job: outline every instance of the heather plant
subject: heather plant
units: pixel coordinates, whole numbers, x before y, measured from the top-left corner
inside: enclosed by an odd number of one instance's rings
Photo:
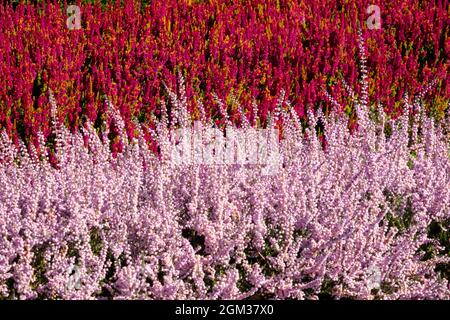
[[[441,126],[422,111],[416,116],[406,113],[396,120],[387,120],[380,109],[378,122],[370,118],[368,109],[358,108],[359,131],[349,132],[346,114],[334,113],[328,116],[309,110],[308,127],[303,131],[297,115],[282,94],[269,125],[277,128],[278,121],[283,121],[283,138],[279,140],[283,163],[275,175],[263,175],[258,164],[211,164],[175,162],[171,159],[175,129],[191,126],[184,96],[172,94],[174,109],[170,116],[165,112],[154,130],[136,124],[137,138],[129,140],[119,111],[107,97],[107,113],[117,130],[123,150],[115,155],[111,151],[107,130],[100,137],[88,119],[80,131],[72,132],[58,122],[56,99],[50,94],[54,141],[51,147],[39,133],[37,146],[15,145],[3,132],[0,148],[0,230],[0,291],[4,299],[48,298],[53,299],[222,299],[294,298],[299,299],[337,298],[376,299],[449,299],[450,295],[448,273],[448,221],[450,209],[450,162],[448,145]],[[196,128],[205,144],[209,142],[208,128],[216,124],[211,120],[206,120]],[[145,138],[145,130],[153,130],[151,135],[159,147],[159,153],[150,150]],[[323,123],[326,149],[315,132],[319,122]],[[248,126],[259,127],[258,122],[247,119]],[[50,161],[49,147],[53,151],[55,167]],[[390,134],[386,134],[385,126],[390,125]]]
[[[81,14],[81,29],[67,28],[67,22],[73,20],[64,1],[15,1],[11,4],[2,4],[0,10],[0,124],[15,141],[26,138],[36,143],[38,130],[48,139],[50,129],[49,88],[52,88],[61,108],[57,115],[72,131],[77,130],[87,116],[97,129],[104,119],[104,95],[108,95],[122,115],[129,138],[135,133],[135,119],[153,128],[162,108],[161,102],[169,98],[161,80],[176,89],[178,69],[184,71],[188,110],[194,116],[199,116],[198,101],[203,101],[206,116],[219,121],[221,110],[215,94],[230,113],[230,121],[239,123],[239,109],[236,102],[254,119],[253,99],[257,103],[260,120],[264,123],[276,107],[279,93],[282,89],[303,122],[309,105],[320,108],[322,86],[326,86],[342,107],[354,117],[352,100],[345,96],[345,87],[338,84],[341,78],[357,85],[358,73],[354,58],[357,53],[357,44],[354,38],[358,23],[363,27],[369,50],[368,64],[371,68],[368,89],[370,101],[381,102],[388,113],[398,117],[404,106],[399,102],[407,91],[412,98],[420,92],[423,86],[439,76],[433,95],[424,97],[424,107],[437,118],[443,118],[450,97],[448,81],[449,29],[449,4],[447,0],[431,1],[390,1],[379,5],[382,28],[370,28],[374,23],[368,10],[374,3],[368,0],[334,1],[237,1],[143,1],[126,0],[122,1],[77,1]]]
[[[123,9],[117,0],[114,8],[125,12],[125,21],[141,20],[140,11],[162,9],[160,27],[139,28],[108,15],[108,6],[83,6],[85,28],[93,31],[89,36],[80,29],[66,34],[51,23],[66,18],[50,4],[39,13],[30,6],[19,5],[14,9],[3,8],[2,23],[16,21],[22,28],[44,11],[51,15],[41,15],[42,29],[55,32],[29,40],[27,50],[40,53],[21,55],[22,41],[4,49],[32,62],[26,65],[9,61],[3,68],[21,68],[23,77],[13,73],[3,97],[9,102],[3,117],[10,119],[0,138],[0,293],[1,299],[322,299],[450,299],[449,268],[450,158],[448,123],[436,121],[424,98],[433,88],[437,98],[445,86],[445,70],[425,76],[423,88],[413,82],[402,94],[401,111],[393,115],[384,94],[387,80],[382,80],[366,53],[366,35],[360,28],[355,48],[360,52],[360,74],[341,75],[342,89],[336,85],[334,72],[330,72],[331,83],[316,82],[312,88],[300,93],[301,98],[318,99],[320,92],[334,108],[299,107],[290,88],[274,87],[274,104],[269,108],[257,93],[268,89],[264,85],[253,87],[250,105],[235,91],[228,95],[227,83],[221,82],[220,69],[230,82],[233,65],[230,20],[234,13],[245,21],[246,14],[258,26],[258,15],[274,20],[268,31],[239,29],[239,34],[248,40],[253,33],[266,35],[252,45],[268,47],[265,36],[281,34],[286,28],[295,34],[294,29],[279,27],[274,34],[270,28],[287,22],[280,13],[288,9],[276,3],[259,4],[256,11],[243,4],[235,5],[232,13],[218,2],[184,3],[165,8],[162,3],[152,2],[153,9],[138,8],[127,0]],[[208,35],[219,47],[208,47],[213,60],[197,60],[196,67],[183,69],[171,61],[191,61],[187,51],[173,51],[184,17],[177,9],[188,8],[203,18],[210,6],[217,6],[229,19],[219,18],[219,26]],[[276,133],[277,165],[267,170],[268,161],[220,161],[220,141],[236,148],[241,143],[230,138],[236,131],[248,150],[260,129]],[[131,71],[150,77],[151,73],[140,63],[151,63],[157,71],[159,53],[170,60],[171,67],[160,69],[164,80],[152,79],[159,90],[144,92],[156,105],[141,114],[140,82]],[[198,96],[193,93],[192,82],[204,66],[216,75]],[[32,84],[24,80],[12,85],[11,79],[23,79],[33,75],[28,66],[37,66],[44,61],[46,66]],[[313,68],[302,71],[312,82],[318,70],[327,74],[331,69],[315,60]],[[138,33],[161,36],[161,42],[135,41]],[[60,54],[72,40],[76,49],[68,59]],[[31,141],[12,132],[20,127],[33,133]],[[212,161],[191,157],[206,150],[212,154]],[[265,73],[265,82],[290,73],[283,66],[274,78]],[[25,38],[17,29],[8,29],[7,37]],[[180,132],[195,135],[196,142],[180,139]],[[304,27],[312,33],[321,22],[305,23]],[[259,52],[265,62],[280,53]],[[83,69],[96,74],[86,85]],[[38,44],[47,43],[53,55],[46,55]],[[90,14],[104,16],[105,20],[89,20]],[[300,14],[295,4],[288,2],[291,12]],[[11,122],[11,111],[24,122]],[[386,71],[390,64],[384,60],[378,68]],[[11,108],[20,94],[20,108]],[[348,56],[339,52],[345,67]],[[244,77],[256,80],[249,69]],[[199,19],[193,22],[209,24],[209,19]],[[26,90],[32,90],[35,100],[30,100]],[[192,80],[185,79],[181,70],[186,70]],[[443,8],[438,6],[433,13],[442,14]],[[166,18],[167,12],[176,12],[171,19]],[[418,22],[429,17],[419,13]],[[327,48],[319,46],[318,57]],[[153,60],[145,54],[153,50]],[[4,80],[12,74],[0,73]],[[83,103],[75,107],[80,95]]]

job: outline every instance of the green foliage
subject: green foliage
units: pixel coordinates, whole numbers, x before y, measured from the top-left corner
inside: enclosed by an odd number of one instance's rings
[[[98,228],[95,227],[91,229],[90,234],[90,246],[92,251],[94,255],[99,256],[101,251],[103,248],[103,244],[101,236],[101,230]]]
[[[37,245],[32,249],[33,255],[32,266],[34,270],[34,280],[32,283],[32,288],[36,289],[36,288],[49,282],[45,274],[46,272],[46,268],[45,251],[48,245],[46,243],[41,245]]]

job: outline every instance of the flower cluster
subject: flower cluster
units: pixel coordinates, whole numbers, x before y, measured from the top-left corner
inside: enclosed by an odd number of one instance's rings
[[[26,299],[38,298],[87,299],[227,299],[290,298],[427,299],[450,298],[448,272],[448,243],[429,235],[430,226],[448,234],[450,203],[450,167],[449,148],[442,127],[424,113],[406,113],[396,120],[387,120],[382,110],[359,109],[358,113],[360,129],[352,133],[348,129],[346,115],[333,113],[328,116],[309,110],[309,124],[303,129],[289,101],[281,97],[269,125],[276,129],[280,117],[284,124],[279,143],[283,162],[275,175],[264,175],[260,164],[213,164],[182,163],[171,161],[174,133],[187,112],[186,98],[173,94],[175,109],[169,118],[166,111],[152,133],[136,123],[137,137],[129,141],[118,109],[107,99],[108,114],[116,128],[124,150],[115,156],[111,151],[107,131],[100,137],[88,120],[80,131],[72,133],[54,119],[51,145],[39,132],[37,148],[31,144],[29,152],[23,143],[16,145],[3,132],[0,146],[0,297]],[[196,124],[203,142],[208,140],[208,128],[216,124],[211,119]],[[319,125],[323,127],[326,148],[315,133]],[[159,151],[150,150],[145,135],[151,136]],[[247,120],[247,125],[258,129],[259,121]],[[51,95],[53,118],[57,112],[55,99]]]
[[[344,97],[345,87],[336,84],[342,77],[351,83],[357,83],[357,67],[353,59],[358,45],[353,36],[360,24],[368,44],[368,67],[372,66],[367,92],[372,101],[380,101],[388,113],[397,115],[404,108],[400,101],[407,91],[413,97],[437,76],[436,92],[426,106],[437,116],[442,116],[450,97],[448,72],[450,47],[449,1],[395,0],[380,4],[382,29],[369,30],[365,24],[368,18],[367,9],[373,0],[330,1],[275,1],[260,0],[231,2],[224,0],[198,1],[163,0],[151,1],[131,1],[100,1],[79,1],[81,13],[81,29],[70,30],[66,25],[67,15],[65,8],[54,1],[32,1],[40,4],[30,5],[29,1],[0,6],[0,123],[15,140],[32,137],[36,144],[38,130],[47,138],[50,133],[50,110],[47,101],[49,88],[53,89],[61,108],[58,112],[58,119],[65,122],[72,130],[77,129],[86,117],[95,124],[102,121],[105,116],[104,94],[110,96],[123,118],[128,136],[135,136],[134,119],[153,127],[163,108],[161,100],[167,98],[162,81],[175,88],[178,70],[183,70],[187,79],[185,86],[189,112],[195,117],[200,117],[197,105],[200,101],[206,106],[206,116],[218,120],[223,109],[228,110],[232,122],[239,123],[238,101],[250,115],[254,113],[253,98],[259,106],[259,114],[263,121],[276,107],[279,92],[283,89],[301,119],[305,116],[308,104],[317,108],[321,100],[322,86],[330,90],[345,110],[351,113],[352,101]],[[217,103],[216,94],[222,103]]]
[[[450,155],[448,122],[437,122],[424,97],[435,88],[432,110],[448,111],[448,28],[447,1],[430,4],[411,0],[408,7],[396,0],[383,7],[383,28],[370,35],[355,24],[367,0],[324,2],[241,1],[227,6],[225,1],[153,1],[144,7],[131,0],[111,5],[83,5],[82,30],[63,30],[64,18],[59,6],[48,3],[39,8],[24,5],[0,7],[0,50],[3,61],[0,66],[0,121],[3,126],[0,139],[0,299],[322,299],[449,299]],[[220,142],[253,151],[219,162]],[[266,146],[268,155],[275,150],[277,164],[246,158],[261,151],[250,144],[257,141]],[[313,108],[321,92],[334,108]],[[212,161],[192,161],[191,155],[208,151]],[[262,130],[275,133],[268,145],[257,137]],[[350,62],[359,48],[361,76]],[[194,134],[196,141],[180,139],[179,131]],[[398,12],[412,9],[415,18]],[[357,40],[346,35],[358,29]],[[433,17],[442,17],[437,24],[431,23]],[[366,42],[373,54],[366,55]]]

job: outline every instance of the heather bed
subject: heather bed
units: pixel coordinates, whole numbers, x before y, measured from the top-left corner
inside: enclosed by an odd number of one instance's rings
[[[254,116],[252,107],[253,99],[260,106],[259,115],[262,121],[274,110],[280,90],[284,90],[299,116],[305,121],[308,106],[318,107],[324,98],[321,93],[323,85],[329,89],[349,114],[354,107],[339,80],[343,78],[358,87],[357,48],[356,34],[358,23],[363,26],[369,52],[368,63],[370,68],[369,91],[371,101],[380,101],[389,115],[398,116],[403,108],[401,100],[406,92],[413,96],[420,92],[422,86],[438,77],[435,89],[423,102],[436,118],[443,118],[450,96],[448,72],[450,47],[449,0],[429,1],[410,1],[396,0],[380,3],[382,24],[380,30],[368,30],[364,24],[369,15],[366,11],[372,0],[333,1],[268,1],[264,0],[240,1],[197,1],[159,0],[150,2],[131,0],[104,2],[103,10],[100,1],[79,1],[82,29],[70,31],[66,25],[67,15],[63,1],[13,1],[17,6],[1,3],[0,13],[0,123],[14,139],[36,139],[39,130],[47,137],[50,133],[50,110],[48,106],[48,89],[52,88],[60,106],[58,118],[73,130],[77,129],[86,117],[96,125],[103,120],[104,109],[103,96],[108,95],[123,117],[129,136],[134,132],[134,119],[153,127],[161,109],[161,100],[168,99],[162,80],[175,89],[178,70],[185,74],[188,106],[194,116],[198,116],[197,101],[203,101],[208,115],[220,123],[219,107],[214,97],[215,92],[227,106],[233,121],[238,122],[239,114],[232,95],[243,105],[250,116]],[[325,102],[321,107],[334,108]]]
[[[449,299],[450,217],[450,159],[448,115],[438,117],[426,98],[441,95],[447,79],[444,71],[428,77],[430,82],[413,93],[403,92],[398,114],[392,114],[379,93],[373,92],[373,73],[368,69],[363,31],[359,30],[357,39],[360,61],[360,74],[349,77],[353,87],[341,78],[344,97],[332,87],[323,86],[321,95],[330,107],[312,109],[305,104],[302,115],[288,90],[277,91],[273,109],[254,99],[250,107],[233,94],[224,100],[224,92],[210,92],[213,101],[196,99],[189,95],[189,81],[179,72],[177,81],[163,81],[158,109],[151,120],[129,116],[132,108],[120,103],[120,93],[113,91],[97,97],[103,103],[97,116],[78,117],[75,111],[76,127],[64,120],[68,110],[63,91],[56,81],[42,78],[39,107],[49,113],[41,119],[27,112],[33,133],[31,141],[26,134],[9,131],[21,128],[5,126],[0,140],[0,299],[392,299]],[[207,150],[212,143],[211,128],[219,132],[219,139],[230,138],[233,129],[244,139],[243,150],[251,149],[257,130],[269,129],[277,132],[276,147],[280,155],[274,168],[267,170],[268,163],[196,162],[185,154],[181,162],[176,156],[184,142],[177,132],[192,133],[201,140],[199,150]]]
[[[40,135],[40,145],[29,153],[21,143],[18,148],[3,133],[0,157],[0,182],[3,187],[0,196],[0,287],[3,298],[100,299],[229,299],[288,298],[307,299],[330,298],[379,299],[449,299],[448,264],[448,224],[450,204],[448,141],[443,133],[443,126],[421,112],[413,118],[406,114],[397,120],[385,120],[381,110],[378,121],[371,120],[363,105],[358,108],[359,132],[349,133],[346,115],[325,116],[309,112],[309,125],[304,134],[292,109],[284,108],[289,102],[280,97],[278,110],[269,126],[284,120],[282,145],[283,164],[274,175],[263,175],[260,167],[252,165],[207,165],[197,164],[175,165],[171,162],[173,129],[190,127],[183,97],[172,94],[175,115],[169,124],[165,114],[152,135],[160,147],[160,155],[149,149],[140,128],[136,139],[128,141],[120,115],[108,100],[109,114],[123,143],[124,151],[113,157],[106,132],[101,138],[88,122],[79,133],[72,134],[54,120],[54,162],[50,163],[42,151],[46,150],[44,138]],[[327,143],[325,148],[314,132],[319,120],[323,125]],[[212,124],[205,118],[203,124],[196,124],[204,140],[208,138],[204,130]],[[249,127],[257,124],[243,120]]]

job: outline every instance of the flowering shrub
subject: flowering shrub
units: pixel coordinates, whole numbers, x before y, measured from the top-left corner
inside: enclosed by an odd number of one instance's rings
[[[171,92],[174,107],[172,121],[164,113],[152,136],[159,147],[160,153],[150,150],[139,125],[137,139],[128,140],[119,111],[107,100],[108,112],[123,143],[124,151],[113,158],[106,131],[100,138],[88,120],[81,132],[72,133],[56,121],[56,100],[51,96],[53,122],[52,145],[55,165],[50,165],[45,138],[38,133],[39,147],[30,146],[30,153],[21,142],[18,147],[3,132],[0,149],[0,295],[4,298],[28,298],[203,299],[284,298],[315,299],[322,297],[372,299],[423,299],[450,298],[448,274],[448,223],[450,208],[450,166],[449,151],[442,127],[421,111],[412,118],[407,112],[397,120],[386,120],[382,110],[367,111],[362,100],[354,101],[358,106],[359,130],[352,134],[348,131],[346,116],[333,113],[329,117],[309,111],[309,124],[303,133],[297,115],[283,95],[269,125],[274,126],[278,119],[284,120],[283,139],[279,140],[283,163],[274,175],[262,175],[260,165],[174,163],[171,158],[175,128],[183,127],[188,129],[186,99]],[[427,228],[432,225],[447,234],[447,243],[430,237]],[[204,120],[196,125],[205,144],[210,120]],[[325,129],[326,149],[315,133],[319,124]],[[250,121],[242,114],[248,126],[257,126],[258,121]]]
[[[164,92],[145,91],[160,104],[159,112],[146,122],[139,118],[140,107],[127,102],[143,103],[138,93],[140,83],[132,72],[141,73],[139,56],[158,68],[158,46],[154,45],[154,61],[145,56],[151,42],[126,42],[130,35],[144,33],[165,37],[160,53],[170,55],[175,33],[182,25],[167,19],[162,14],[164,36],[155,29],[122,24],[114,15],[102,20],[84,20],[89,33],[75,31],[70,37],[52,24],[63,18],[51,4],[42,11],[20,5],[14,9],[1,7],[0,21],[16,21],[20,29],[9,29],[6,35],[21,38],[25,22],[20,16],[36,17],[46,12],[41,18],[43,29],[56,32],[31,38],[54,44],[51,55],[37,54],[34,64],[9,63],[0,67],[20,66],[23,78],[14,73],[2,98],[9,103],[2,115],[7,124],[0,139],[0,299],[101,299],[287,299],[350,298],[365,299],[449,299],[450,155],[447,122],[437,122],[427,111],[424,97],[434,86],[441,94],[447,80],[432,80],[415,92],[403,92],[402,114],[396,118],[387,115],[382,105],[390,105],[374,92],[373,77],[386,84],[368,69],[363,32],[359,30],[360,82],[354,89],[344,79],[355,83],[356,76],[342,77],[342,88],[349,96],[317,82],[314,90],[303,92],[303,99],[320,89],[333,107],[329,112],[304,108],[307,118],[302,117],[290,91],[280,90],[271,109],[257,98],[248,106],[234,94],[229,96],[233,109],[228,108],[226,81],[217,88],[207,86],[201,100],[192,93],[192,84],[180,74],[176,86],[170,71],[160,71],[169,80],[161,82]],[[232,149],[240,143],[230,139],[230,132],[237,130],[245,144],[238,147],[248,150],[261,129],[276,133],[277,165],[267,170],[268,163],[235,158],[221,161],[218,140],[226,140],[226,146]],[[250,17],[269,9],[272,18],[283,26],[288,20],[277,16],[285,7],[277,3],[257,6],[257,14],[244,4],[236,5],[234,14],[244,7]],[[219,1],[194,4],[188,1],[173,7],[154,2],[151,8],[196,8],[198,15],[209,5],[224,11],[229,10]],[[40,88],[33,103],[27,93],[32,87],[23,79],[33,73],[28,67],[39,65],[43,60],[47,66],[32,88]],[[226,57],[221,52],[232,46],[225,41],[231,31],[219,26],[220,40],[211,41],[222,47],[211,56]],[[126,21],[139,20],[140,8],[125,0],[124,12]],[[33,130],[34,142],[23,141],[14,132],[19,124]],[[345,100],[353,106],[357,125],[349,129]],[[84,45],[95,46],[89,39],[101,39],[114,46],[84,50]],[[32,59],[33,55],[22,56],[21,49],[1,43],[4,49],[16,52],[8,57]],[[79,48],[70,59],[61,54],[71,40]],[[98,87],[81,85],[90,67]],[[211,152],[212,161],[192,161],[193,154]],[[220,59],[197,64],[217,71],[222,64]],[[39,52],[43,47],[30,40],[26,52]],[[123,57],[131,52],[139,52],[137,65]],[[85,6],[92,15],[103,15],[100,6]],[[183,140],[183,133],[196,136],[195,147]],[[12,108],[21,93],[20,108]],[[87,105],[73,106],[80,97]],[[18,115],[30,122],[13,122]],[[105,104],[95,107],[105,93]],[[96,59],[105,63],[96,70]],[[225,67],[225,78],[234,79]],[[88,117],[80,118],[79,113],[84,109]],[[190,61],[187,55],[176,62]],[[195,76],[201,71],[186,69]],[[224,66],[234,65],[229,57]],[[0,73],[3,80],[12,73]],[[314,22],[303,27],[315,29]],[[434,13],[443,13],[442,5]],[[263,61],[270,60],[263,51]],[[108,67],[116,68],[112,76]]]
[[[354,37],[358,22],[363,28],[370,52],[368,63],[372,68],[368,90],[372,101],[380,101],[389,114],[398,115],[402,110],[401,99],[406,91],[412,96],[421,91],[421,87],[438,77],[434,95],[426,100],[426,106],[438,117],[442,117],[450,98],[448,71],[450,46],[449,1],[408,1],[396,0],[380,4],[382,29],[369,31],[364,23],[368,17],[366,10],[374,2],[370,0],[330,1],[269,1],[265,0],[243,1],[142,1],[109,1],[102,7],[99,1],[78,1],[81,11],[81,30],[71,30],[66,27],[67,12],[53,1],[36,1],[40,5],[30,5],[26,0],[17,5],[1,5],[0,11],[0,123],[15,140],[33,137],[36,144],[38,130],[46,137],[50,134],[50,110],[48,106],[48,89],[52,88],[59,103],[58,119],[75,131],[87,116],[95,125],[104,119],[103,94],[108,95],[119,109],[129,136],[134,134],[134,120],[153,126],[160,112],[162,99],[167,99],[162,83],[163,78],[169,86],[175,87],[178,69],[185,72],[188,107],[193,116],[198,116],[197,102],[202,99],[208,116],[218,120],[219,108],[212,93],[218,94],[232,115],[232,121],[238,121],[238,111],[232,95],[252,114],[253,98],[260,107],[259,111],[262,121],[275,108],[279,91],[284,89],[298,115],[304,118],[308,104],[319,107],[323,85],[331,90],[344,109],[350,112],[353,103],[343,95],[346,89],[338,84],[341,76],[351,83],[357,83],[357,67],[353,59],[358,49]]]

